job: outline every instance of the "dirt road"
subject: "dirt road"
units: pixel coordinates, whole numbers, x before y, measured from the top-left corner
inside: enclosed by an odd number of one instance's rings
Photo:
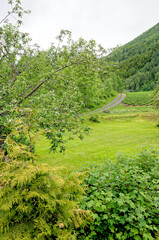
[[[102,107],[95,110],[89,112],[83,115],[87,115],[97,113],[102,111],[107,110],[111,108],[116,106],[122,102],[126,96],[126,94],[119,94],[115,99],[108,104]]]

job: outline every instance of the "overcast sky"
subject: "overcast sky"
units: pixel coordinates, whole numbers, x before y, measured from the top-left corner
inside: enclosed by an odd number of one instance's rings
[[[50,43],[55,41],[55,38],[59,33],[61,29],[66,29],[71,31],[72,35],[75,40],[82,36],[85,40],[94,39],[96,42],[102,44],[103,47],[107,48],[114,47],[118,44],[122,45],[130,41],[159,22],[159,0],[21,0],[23,8],[31,10],[31,14],[24,17],[23,21],[24,23],[22,29],[30,34],[34,42],[36,43],[45,49],[49,47]],[[0,0],[0,21],[7,11],[7,0]]]

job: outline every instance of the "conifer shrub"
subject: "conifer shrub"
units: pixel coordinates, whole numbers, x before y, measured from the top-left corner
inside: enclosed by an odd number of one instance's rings
[[[80,231],[79,239],[89,239],[93,240],[97,239],[100,240],[107,239],[111,240],[120,239],[125,240],[132,239],[139,240],[143,239],[145,240],[158,239],[157,237],[159,233],[159,163],[158,154],[154,151],[145,150],[136,155],[130,157],[126,156],[121,156],[113,163],[107,162],[100,166],[92,166],[89,170],[84,182],[87,186],[86,194],[82,200],[81,207],[86,210],[91,210],[93,219],[89,228],[85,228],[85,230]]]
[[[40,165],[26,161],[26,162],[11,161],[10,163],[4,162],[0,162],[0,239],[17,240],[21,240],[59,239],[76,239],[76,230],[83,227],[90,219],[90,215],[88,211],[83,211],[78,205],[79,200],[84,191],[81,185],[81,174],[72,173],[71,175],[61,175],[59,169],[53,169],[49,166],[45,164]]]

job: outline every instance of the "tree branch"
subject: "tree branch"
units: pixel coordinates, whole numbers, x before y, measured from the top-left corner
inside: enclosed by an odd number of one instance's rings
[[[56,70],[51,74],[50,75],[50,76],[37,85],[32,91],[23,97],[24,98],[20,100],[17,104],[18,105],[20,105],[23,101],[29,97],[35,93],[33,92],[35,92],[46,82],[56,73],[66,68],[71,66],[72,65],[77,64],[77,62],[73,62],[75,63],[72,63],[68,65],[66,65]]]
[[[14,11],[12,11],[8,13],[0,22],[1,25],[13,12]]]
[[[20,95],[21,98],[22,96],[26,91],[32,87],[31,85],[27,87]]]
[[[0,115],[2,117],[8,115],[9,111],[3,111],[5,112],[1,112]]]

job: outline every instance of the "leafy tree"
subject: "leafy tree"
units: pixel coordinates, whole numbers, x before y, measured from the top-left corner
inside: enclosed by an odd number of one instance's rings
[[[32,132],[38,131],[43,128],[43,131],[51,142],[51,150],[55,150],[59,145],[60,151],[64,151],[64,143],[63,136],[66,131],[70,133],[76,134],[81,138],[81,132],[87,131],[83,126],[81,129],[81,122],[78,113],[82,102],[85,102],[85,105],[90,105],[92,92],[97,98],[98,86],[100,81],[98,77],[99,59],[106,52],[101,46],[97,47],[95,41],[91,41],[87,42],[82,38],[76,41],[72,40],[70,32],[62,30],[57,38],[58,42],[57,47],[52,43],[51,47],[46,51],[41,51],[37,45],[31,46],[29,34],[19,32],[19,25],[14,26],[8,22],[6,23],[2,20],[2,26],[0,30],[0,96],[1,100],[0,107],[0,149],[4,148],[6,135],[10,134],[14,141],[12,131],[17,127],[18,120],[22,122],[20,132],[24,131],[24,129],[28,129],[28,133],[30,141],[30,148],[31,150]],[[9,1],[10,5],[14,5],[10,14],[15,13],[21,18],[23,11],[19,0],[14,1]],[[70,138],[70,134],[67,134],[67,138]]]
[[[80,174],[75,174],[62,176],[58,169],[53,168],[44,164],[41,165],[27,160],[34,160],[34,146],[33,135],[37,133],[45,134],[51,142],[51,150],[56,150],[59,145],[61,151],[64,151],[64,140],[70,137],[70,133],[76,134],[81,138],[81,132],[86,131],[80,120],[78,114],[80,107],[80,102],[77,102],[79,91],[76,82],[76,72],[79,71],[80,67],[88,64],[90,68],[98,69],[98,59],[104,51],[97,52],[96,44],[91,41],[86,43],[82,38],[75,42],[71,38],[71,33],[68,31],[61,31],[58,37],[58,46],[52,45],[48,51],[41,51],[37,45],[31,46],[30,38],[28,34],[19,31],[19,17],[16,27],[6,21],[11,14],[15,14],[21,17],[24,12],[22,8],[19,0],[8,0],[13,9],[1,22],[2,26],[0,29],[0,161],[0,239],[76,239],[76,229],[85,225],[89,214],[78,207],[79,198],[83,192],[81,185]],[[97,65],[93,64],[97,61]]]

